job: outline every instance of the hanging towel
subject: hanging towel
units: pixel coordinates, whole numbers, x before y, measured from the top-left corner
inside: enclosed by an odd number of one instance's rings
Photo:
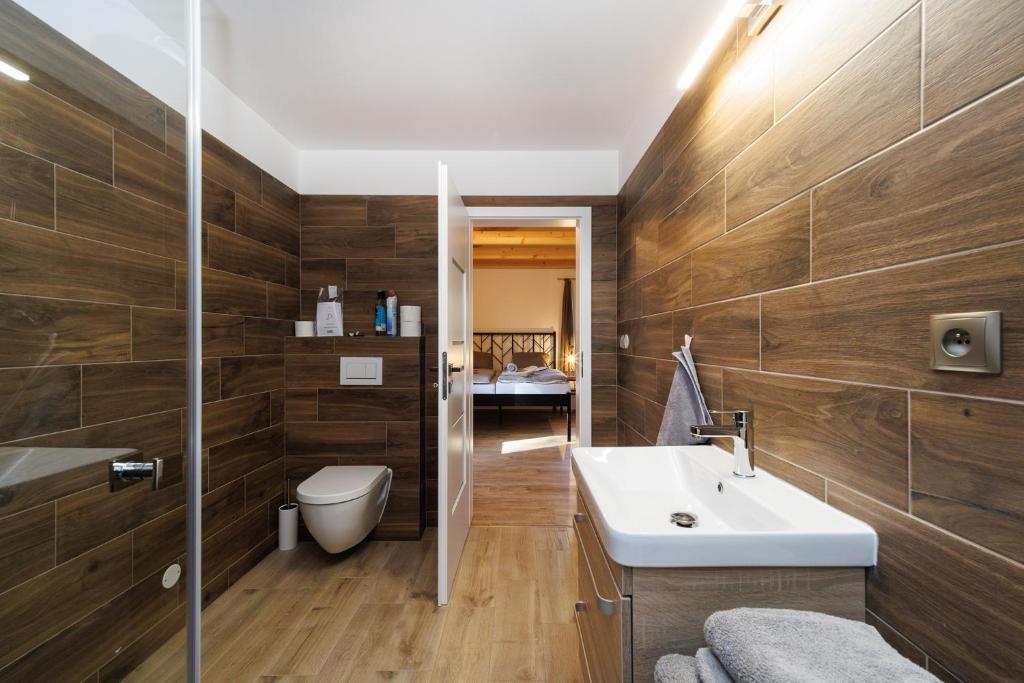
[[[898,681],[902,683],[939,683],[937,678],[901,655],[883,640],[874,627],[864,623],[814,612],[765,608],[738,608],[714,613],[705,621],[704,636],[718,660],[736,683],[856,683],[864,681]]]
[[[699,683],[734,683],[732,678],[710,648],[705,647],[698,650],[695,656],[697,676],[698,674]]]
[[[685,335],[685,344],[680,351],[672,354],[678,361],[659,432],[656,445],[694,445],[707,443],[707,438],[695,438],[690,435],[690,426],[711,424],[711,417],[701,392],[694,362],[689,348],[692,337]]]

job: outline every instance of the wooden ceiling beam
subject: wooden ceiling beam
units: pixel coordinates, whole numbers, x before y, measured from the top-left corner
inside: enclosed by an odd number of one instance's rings
[[[473,259],[478,260],[490,260],[511,259],[522,260],[526,259],[549,260],[575,260],[575,246],[554,246],[532,245],[513,246],[501,245],[481,245],[473,247]]]
[[[473,244],[478,245],[565,246],[575,245],[576,236],[574,229],[479,228],[474,228]]]
[[[474,268],[481,269],[558,269],[573,270],[576,266],[575,260],[537,260],[533,259],[521,260],[514,259],[496,260],[487,259],[481,260],[474,259]]]

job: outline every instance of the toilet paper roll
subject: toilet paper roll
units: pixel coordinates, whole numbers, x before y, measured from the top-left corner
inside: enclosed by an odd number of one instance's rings
[[[295,321],[295,337],[313,337],[315,333],[314,325],[314,321]]]
[[[405,337],[417,337],[422,336],[422,323],[418,321],[402,321],[400,325],[400,336]]]
[[[421,307],[409,305],[407,306],[400,306],[400,322],[421,322]]]
[[[279,520],[278,524],[279,544],[279,550],[285,551],[294,549],[297,544],[297,532],[299,512],[297,503],[287,503],[279,507]]]

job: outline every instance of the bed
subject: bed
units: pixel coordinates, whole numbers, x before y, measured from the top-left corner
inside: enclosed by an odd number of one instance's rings
[[[529,381],[528,377],[520,381],[501,381],[501,372],[512,362],[521,368],[536,366],[553,367],[556,346],[555,332],[547,332],[475,332],[474,337],[473,368],[474,372],[472,392],[475,406],[498,407],[500,424],[504,407],[525,407],[551,406],[565,409],[567,441],[571,441],[572,417],[572,389],[569,381]]]

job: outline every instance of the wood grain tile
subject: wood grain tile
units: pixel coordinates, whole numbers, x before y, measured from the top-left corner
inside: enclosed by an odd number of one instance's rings
[[[300,319],[300,291],[296,288],[277,285],[270,283],[267,287],[267,315],[272,318],[296,320]],[[313,320],[312,311],[310,317],[303,319]]]
[[[725,233],[725,173],[716,174],[712,179],[661,221],[658,228],[658,245],[659,263],[663,264],[674,260],[717,236]]]
[[[246,355],[277,354],[283,353],[284,338],[294,333],[294,321],[265,318],[246,317],[245,322],[245,351]]]
[[[367,226],[367,197],[356,195],[301,195],[301,214],[302,226]]]
[[[55,515],[53,503],[49,503],[0,519],[0,592],[5,591],[55,566],[54,554],[55,540]]]
[[[941,123],[828,182],[814,191],[814,278],[821,279],[1023,238],[1024,224],[1019,218],[1018,199],[1024,189],[1024,123],[1018,113],[1024,108],[1024,85],[1019,84]]]
[[[282,356],[278,355],[230,357],[221,359],[221,398],[227,398],[284,388],[284,369]]]
[[[5,636],[0,645],[0,664],[5,666],[57,634],[65,628],[107,601],[111,595],[128,588],[131,582],[130,553],[130,538],[123,536],[94,550],[72,562],[64,564],[21,585],[19,589],[6,594],[0,604],[0,620]]]
[[[125,361],[129,359],[131,347],[129,332],[131,325],[128,307],[65,301],[28,297],[0,295],[0,335],[8,342],[0,347],[0,366],[18,366]]]
[[[256,509],[238,521],[203,541],[203,561],[202,572],[204,576],[215,577],[245,556],[247,552],[263,541],[267,534],[267,512],[262,509]]]
[[[727,168],[726,214],[729,227],[740,224],[918,129],[920,120],[920,9],[910,12],[840,70],[837,74],[750,147],[736,157]]]
[[[757,298],[748,298],[726,302],[684,309],[673,314],[674,347],[682,346],[687,333],[693,337],[692,351],[696,362],[701,363],[751,369],[757,369],[759,365],[759,307]]]
[[[202,275],[203,312],[247,316],[263,316],[268,314],[268,284],[254,279],[204,267]],[[186,265],[181,262],[175,262],[176,278],[176,302],[179,309],[185,309],[187,292],[185,279],[187,271]]]
[[[643,428],[644,406],[647,401],[639,395],[620,387],[617,396],[617,418],[638,432],[642,432]]]
[[[0,84],[0,142],[33,155],[108,183],[112,182],[112,132],[108,125],[42,90],[30,82],[19,82],[6,77]]]
[[[301,389],[285,389],[285,420],[289,423],[296,422],[317,421],[317,390],[312,388],[305,388]],[[289,435],[294,425],[289,424]]]
[[[911,439],[911,495],[914,515],[1020,562],[1024,560],[1024,476],[1015,464],[1024,432],[1024,406],[956,397],[913,393],[911,403],[912,424]]]
[[[619,385],[636,394],[649,399],[657,398],[656,361],[652,358],[643,358],[618,354],[618,371]]]
[[[54,367],[20,368],[0,370],[0,394],[3,398],[3,409],[0,413],[0,442],[23,438],[49,432],[80,427],[80,366],[58,366]]]
[[[0,144],[0,217],[43,227],[54,227],[53,179],[55,166],[43,160],[7,146]]]
[[[810,2],[792,8],[797,12],[774,45],[775,110],[776,120],[781,118],[814,89],[838,69],[914,4],[913,0],[870,0],[853,5],[833,5]],[[807,40],[810,35],[816,36],[816,40]]]
[[[383,388],[342,387],[344,388],[320,389],[318,397],[319,419],[325,421],[347,421],[351,422],[368,421],[408,420],[419,415],[420,396],[416,388],[387,389]]]
[[[335,285],[340,289],[346,289],[346,259],[307,259],[303,258],[301,265],[301,280],[300,289],[309,290],[314,290],[331,285]]]
[[[929,122],[1020,76],[1024,71],[1024,8],[1012,0],[975,0],[968,2],[956,2],[949,0],[929,0],[926,16],[924,66],[924,93],[925,121]]]
[[[1019,399],[1024,398],[1021,379],[1024,368],[1015,361],[1024,353],[1024,330],[1020,326],[1024,304],[1019,294],[1024,283],[1020,263],[1024,262],[1024,246],[1014,245],[807,286],[762,297],[762,357],[765,370],[963,394]],[[1003,373],[999,375],[971,375],[930,370],[928,319],[930,314],[976,310],[1003,310]],[[873,331],[868,337],[861,333],[867,326]]]
[[[868,573],[867,608],[927,652],[943,652],[943,663],[966,680],[992,680],[1011,679],[1024,668],[1024,653],[1013,645],[1024,637],[1024,569],[919,521],[838,485],[829,485],[828,503],[872,525],[879,537],[879,565]]]
[[[285,447],[289,458],[297,456],[331,456],[338,457],[362,454],[369,455],[384,455],[387,441],[387,430],[384,422],[305,422],[288,425],[288,436]]]
[[[257,166],[211,134],[204,131],[202,137],[202,148],[203,152],[202,165],[203,174],[223,186],[256,202],[261,201],[261,188],[262,184],[261,171]]]
[[[386,337],[370,337],[359,339],[340,337],[334,339],[334,352],[340,355],[366,355],[370,356],[407,355],[414,355],[420,352],[422,341],[418,338]]]
[[[210,448],[210,489],[215,489],[283,456],[284,452],[284,427],[279,425],[246,435]]]
[[[186,211],[185,190],[185,168],[180,162],[157,151],[120,131],[114,131],[114,174],[113,183],[117,187],[181,212]],[[109,173],[106,178],[100,178],[110,182]]]
[[[826,480],[814,473],[756,448],[755,453],[755,467],[766,471],[800,488],[814,496],[824,501],[826,497]]]
[[[0,674],[0,678],[7,680],[58,680],[64,676],[77,680],[95,671],[107,661],[113,653],[125,648],[142,633],[173,612],[177,602],[176,591],[161,588],[161,573],[155,573],[122,592],[112,591],[106,597],[111,600],[39,647]]]
[[[186,236],[185,215],[181,213],[83,175],[58,167],[56,177],[56,226],[58,231],[79,236],[160,256],[182,260],[186,258]]]
[[[367,222],[371,225],[382,225],[408,223],[433,224],[436,228],[438,201],[436,195],[375,195],[367,198]]]
[[[660,315],[644,317],[635,321],[631,335],[630,348],[633,355],[654,358],[671,359],[671,354],[675,348],[673,341],[673,317],[671,313],[660,314]]]
[[[186,353],[186,312],[180,310],[133,307],[131,311],[131,344],[133,360],[163,360],[184,358]],[[243,353],[243,317],[206,313],[202,317],[203,337],[203,356],[208,357],[235,355]]]
[[[400,223],[395,227],[396,241],[395,256],[399,258],[432,259],[437,259],[437,235],[438,229],[436,220],[432,223],[411,224],[407,223]],[[592,262],[597,263],[596,259]]]
[[[89,425],[185,407],[186,385],[185,363],[181,360],[138,362],[89,365],[82,367],[82,425]],[[215,364],[203,363],[203,386],[204,400],[215,400],[218,395],[218,369]]]
[[[245,502],[245,510],[250,511],[265,507],[272,500],[283,493],[284,487],[284,461],[282,452],[282,457],[246,474],[244,478]]]
[[[203,428],[202,439],[204,448],[212,447],[241,435],[264,429],[270,426],[270,402],[269,393],[258,393],[235,398],[205,403],[202,410]]]
[[[744,149],[765,132],[772,123],[771,72],[770,61],[748,65],[749,72],[731,79],[723,87],[722,102],[715,114],[694,136],[688,145],[665,170],[663,191],[667,195],[666,206],[671,210],[689,198],[717,174]],[[733,182],[729,178],[730,193]]]
[[[289,224],[296,225],[300,224],[300,197],[298,193],[266,172],[262,172],[262,205],[266,208],[273,210],[288,220]]]
[[[290,222],[290,218],[284,217],[280,213],[263,207],[258,204],[239,195],[236,199],[235,228],[238,233],[268,245],[295,255],[299,255],[300,240],[298,227]]]
[[[810,281],[810,194],[806,193],[775,208],[697,249],[692,256],[692,295],[694,304],[706,303],[794,285]]]
[[[594,386],[616,386],[617,366],[616,354],[608,353],[591,353],[591,381]]]
[[[289,260],[296,258],[284,252],[251,239],[211,225],[208,229],[208,243],[209,267],[235,274],[284,285],[296,286],[297,282],[289,282]]]
[[[306,227],[301,231],[302,256],[307,259],[330,259],[395,257],[395,228],[391,226],[374,226],[372,227]]]
[[[130,486],[115,492],[110,491],[109,485],[103,484],[58,500],[56,511],[56,554],[58,563],[62,563],[87,551],[130,531],[136,527],[184,504],[184,485],[179,483],[155,491],[145,485]]]
[[[7,3],[3,10],[5,19],[0,29],[0,46],[8,61],[30,74],[32,84],[65,101],[114,127],[128,132],[156,147],[162,147],[164,140],[164,107],[160,101],[85,49],[70,41],[47,24],[16,4]]]
[[[169,307],[174,297],[173,261],[38,228],[0,220],[0,249],[4,254],[5,266],[0,274],[0,291],[13,294],[40,295],[101,303],[114,303]],[[53,269],[60,266],[60,278],[53,277]]]
[[[907,392],[757,373],[725,370],[723,404],[732,408],[752,409],[755,415],[755,446],[799,466],[904,510],[908,507]]]
[[[691,256],[683,256],[648,275],[641,280],[639,285],[642,311],[644,315],[648,315],[671,312],[677,309],[691,306]],[[620,304],[619,311],[624,310]]]
[[[202,202],[203,206],[202,221],[229,229],[234,231],[235,225],[236,195],[232,192],[208,178],[204,177],[202,185]]]
[[[437,266],[436,259],[348,259],[346,273],[348,281],[348,288],[368,290],[385,289],[403,289],[437,291]]]

